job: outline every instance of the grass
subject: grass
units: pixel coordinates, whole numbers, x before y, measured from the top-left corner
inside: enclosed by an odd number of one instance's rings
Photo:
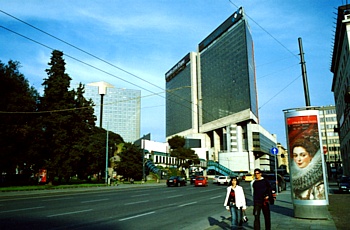
[[[83,184],[78,184],[60,185],[47,185],[49,184],[44,185],[40,185],[22,186],[14,186],[4,187],[0,187],[0,192],[19,191],[41,190],[54,189],[61,189],[85,187],[97,187],[106,186],[105,184],[91,183],[85,183]]]
[[[110,186],[105,184],[104,181],[99,182],[95,181],[90,183],[82,181],[71,181],[70,183],[66,184],[55,184],[51,185],[47,184],[37,185],[17,186],[0,187],[0,192],[21,191],[44,190],[57,189],[59,189],[78,188],[95,187],[101,187]],[[157,181],[155,180],[146,180],[148,181],[144,183],[150,184],[153,183],[157,183]],[[118,184],[130,184],[130,182],[118,182]],[[135,181],[134,184],[142,184],[142,182],[140,181]],[[111,183],[111,186],[115,184]]]

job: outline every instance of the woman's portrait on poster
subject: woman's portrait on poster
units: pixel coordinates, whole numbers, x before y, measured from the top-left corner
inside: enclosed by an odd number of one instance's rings
[[[292,181],[293,195],[294,199],[305,200],[321,200],[325,199],[325,190],[323,178],[322,161],[322,156],[319,145],[319,142],[315,140],[311,140],[307,138],[299,138],[292,143],[291,153],[291,157],[292,163],[291,162],[292,172]]]

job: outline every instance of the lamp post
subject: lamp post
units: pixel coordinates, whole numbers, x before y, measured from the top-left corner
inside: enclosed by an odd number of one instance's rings
[[[108,184],[108,149],[109,151],[108,143],[109,137],[108,124],[107,122],[106,138],[106,155],[105,170],[105,184]]]
[[[102,128],[103,114],[103,98],[107,91],[107,88],[113,88],[114,86],[106,82],[100,81],[102,82],[97,82],[86,84],[89,86],[97,86],[98,88],[98,92],[101,97],[100,110],[100,128]],[[106,143],[106,157],[105,176],[105,182],[107,185],[108,181],[108,124],[107,122]]]

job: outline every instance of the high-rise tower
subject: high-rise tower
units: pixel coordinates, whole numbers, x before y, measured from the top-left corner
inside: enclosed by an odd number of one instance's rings
[[[103,112],[102,127],[109,130],[121,135],[125,142],[133,142],[140,138],[140,124],[141,96],[141,91],[137,90],[118,88],[107,88],[106,94],[104,95],[103,106]],[[100,104],[101,104],[98,86],[85,85],[85,98],[91,98],[96,106],[94,108],[94,113],[97,118],[97,124],[101,123],[100,122]]]
[[[167,138],[177,135],[201,140],[201,146],[195,146],[205,150],[204,154],[200,157],[209,160],[221,161],[226,158],[227,164],[236,156],[235,162],[240,165],[249,172],[256,164],[255,160],[261,158],[263,163],[259,162],[269,168],[271,163],[269,159],[269,148],[276,146],[276,137],[270,134],[259,125],[257,92],[255,70],[253,41],[248,23],[245,18],[242,6],[204,39],[198,46],[197,52],[192,52],[188,54],[166,73],[166,134]],[[222,156],[220,160],[219,152]]]

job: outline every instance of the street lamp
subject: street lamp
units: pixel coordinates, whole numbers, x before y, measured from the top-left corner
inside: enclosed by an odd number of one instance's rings
[[[98,88],[98,93],[99,93],[101,97],[100,110],[100,128],[102,128],[102,124],[103,110],[103,98],[107,91],[107,88],[113,88],[114,86],[106,82],[100,81],[102,82],[97,82],[86,84],[89,86],[97,86]]]
[[[107,91],[107,88],[113,88],[114,86],[106,82],[100,81],[102,82],[97,82],[86,84],[89,86],[97,86],[98,88],[98,92],[101,96],[100,111],[100,128],[102,128],[103,109],[103,98]],[[105,182],[107,185],[108,179],[108,124],[107,124],[106,143],[106,157],[105,176]]]

